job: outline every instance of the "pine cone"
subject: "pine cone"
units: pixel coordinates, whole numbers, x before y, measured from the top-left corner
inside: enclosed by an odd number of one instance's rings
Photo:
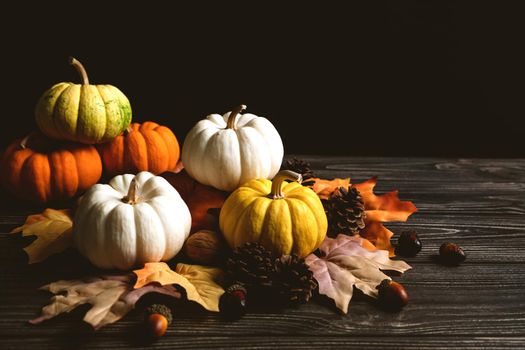
[[[294,158],[290,160],[286,160],[284,164],[282,165],[281,170],[290,170],[295,172],[301,174],[303,179],[302,184],[304,186],[311,187],[316,182],[312,179],[315,177],[313,172],[310,167],[309,163],[303,160],[294,157]]]
[[[274,270],[272,254],[258,243],[247,243],[242,246],[234,249],[231,255],[227,261],[226,267],[227,275],[232,282],[237,282],[241,283],[248,289],[271,287],[272,283],[271,276]]]
[[[338,234],[342,233],[348,235],[352,235],[356,234],[366,226],[364,220],[366,216],[364,203],[358,190],[352,187],[348,189],[340,186],[330,197],[328,200],[323,200],[323,204],[327,215],[329,227],[328,232],[329,236],[334,237]]]
[[[304,260],[293,253],[293,255],[284,255],[275,260],[274,289],[280,301],[288,304],[295,305],[307,302],[311,297],[313,292],[317,287],[317,283],[313,277],[313,273],[308,268]]]

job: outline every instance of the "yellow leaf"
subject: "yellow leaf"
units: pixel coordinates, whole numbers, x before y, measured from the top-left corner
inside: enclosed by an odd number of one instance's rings
[[[190,265],[179,263],[174,272],[166,263],[160,262],[155,263],[147,263],[143,269],[133,271],[137,276],[137,280],[133,288],[140,288],[152,282],[156,282],[162,285],[172,284],[176,284],[185,289],[188,300],[195,301],[209,311],[219,312],[219,298],[224,293],[224,289],[217,283],[223,278],[223,272],[221,269],[195,265]]]
[[[72,235],[72,220],[70,210],[56,210],[47,208],[41,214],[29,215],[26,220],[25,224],[15,229],[10,233],[15,233],[22,232],[23,237],[34,235],[38,238],[23,250],[28,254],[30,264],[40,262],[44,260],[53,254],[59,253],[71,246],[73,242]]]
[[[219,312],[219,300],[224,291],[224,289],[217,283],[220,283],[224,277],[224,273],[222,269],[196,265],[191,265],[180,263],[176,265],[176,271],[187,278],[193,288],[185,288],[187,294],[187,298],[200,304],[209,311]]]

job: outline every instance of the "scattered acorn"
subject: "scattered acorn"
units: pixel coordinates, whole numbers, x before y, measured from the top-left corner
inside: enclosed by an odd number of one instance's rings
[[[391,311],[398,311],[402,309],[408,302],[409,298],[408,294],[403,286],[399,283],[392,281],[388,279],[384,279],[377,287],[379,293],[379,297],[378,301],[381,306],[385,309]]]
[[[172,315],[171,310],[168,306],[161,304],[153,304],[146,308],[145,319],[146,330],[148,335],[153,338],[159,338],[165,335],[168,326],[172,321]]]
[[[466,255],[462,248],[456,244],[448,242],[444,243],[440,246],[439,253],[440,262],[446,265],[458,265],[466,260]]]
[[[221,297],[219,302],[219,306],[220,312],[223,317],[227,319],[233,320],[241,318],[245,314],[246,308],[246,302],[247,292],[245,288],[242,284],[236,283],[226,289],[225,293]]]
[[[195,262],[205,265],[213,265],[220,264],[225,259],[226,245],[223,238],[220,233],[209,230],[200,230],[190,236],[185,243],[184,250],[186,256]]]
[[[407,257],[411,257],[414,256],[420,252],[422,247],[422,244],[418,236],[417,232],[412,230],[413,231],[406,231],[402,232],[398,240],[398,243],[396,249],[396,254]]]

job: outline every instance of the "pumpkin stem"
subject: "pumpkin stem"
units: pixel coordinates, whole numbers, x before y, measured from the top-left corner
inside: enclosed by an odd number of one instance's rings
[[[246,109],[248,107],[245,105],[241,105],[239,106],[238,106],[231,111],[227,121],[227,125],[226,128],[229,129],[234,129],[235,131],[235,124],[236,118],[238,114]]]
[[[72,57],[69,57],[68,61],[70,65],[74,66],[82,78],[82,84],[85,85],[89,85],[89,81],[87,73],[83,65],[76,59]]]
[[[282,170],[275,176],[272,182],[272,187],[270,192],[269,197],[273,199],[281,199],[285,197],[282,191],[282,185],[285,180],[293,181],[302,182],[302,175],[298,173],[288,170]]]
[[[20,142],[20,148],[23,150],[27,148],[27,144],[29,140],[32,135],[32,134],[33,133],[29,134],[23,138]]]
[[[133,179],[130,184],[127,195],[122,199],[123,202],[129,204],[136,204],[138,199],[137,195],[136,194],[138,187],[138,185],[135,177]]]

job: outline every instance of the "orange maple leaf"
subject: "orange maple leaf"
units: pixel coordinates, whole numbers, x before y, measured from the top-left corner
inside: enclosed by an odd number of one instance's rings
[[[394,191],[381,195],[377,195],[373,193],[374,188],[377,183],[377,177],[374,177],[362,183],[353,185],[360,193],[364,203],[366,215],[365,224],[365,228],[360,231],[360,236],[369,240],[378,249],[388,250],[391,256],[395,256],[394,248],[390,241],[393,234],[390,230],[383,225],[384,222],[397,221],[406,221],[411,214],[418,212],[416,207],[411,201],[401,201],[398,196],[398,191]]]
[[[364,202],[366,215],[365,224],[365,228],[361,230],[359,235],[367,240],[364,246],[367,249],[372,251],[377,249],[388,250],[391,256],[394,256],[394,248],[389,240],[394,234],[382,224],[385,222],[398,221],[406,221],[410,215],[417,211],[416,205],[409,201],[401,201],[398,196],[398,191],[394,191],[380,195],[376,195],[373,191],[377,183],[377,178],[374,177],[362,183],[351,185],[359,191]],[[348,188],[350,185],[350,178],[343,179],[339,178],[328,180],[315,178],[313,189],[321,199],[328,199],[335,190],[340,187]]]
[[[342,187],[348,188],[350,185],[350,178],[346,178],[344,179],[338,178],[331,180],[322,179],[318,178],[311,179],[315,182],[312,188],[317,195],[322,199],[328,199],[330,196],[337,188]]]
[[[417,211],[416,205],[409,201],[401,201],[398,197],[398,191],[394,191],[381,195],[377,195],[373,193],[374,188],[377,183],[377,177],[374,177],[362,183],[353,185],[360,193],[363,199],[367,216],[367,220],[374,221],[388,222],[389,221],[406,221],[410,215]]]

